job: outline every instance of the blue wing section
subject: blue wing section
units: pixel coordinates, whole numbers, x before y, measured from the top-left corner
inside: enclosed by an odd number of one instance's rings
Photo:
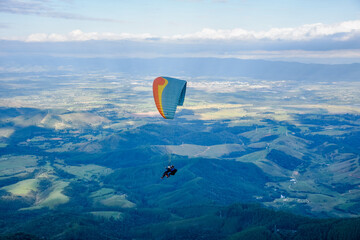
[[[168,119],[173,119],[176,111],[177,106],[182,106],[184,102],[185,99],[186,89],[187,82],[183,80],[167,77],[161,77],[168,81],[168,83],[163,91],[162,96],[162,105],[164,114],[167,120]]]

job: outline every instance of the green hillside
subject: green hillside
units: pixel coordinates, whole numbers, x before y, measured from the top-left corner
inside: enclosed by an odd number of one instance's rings
[[[34,75],[10,75],[2,81],[7,98],[0,98],[0,239],[22,238],[59,240],[64,239],[186,239],[358,239],[360,210],[360,130],[358,82],[329,83],[325,82],[265,81],[261,79],[237,78],[190,78],[186,104],[178,109],[175,120],[167,120],[160,118],[154,105],[151,90],[152,76],[138,77],[113,73],[111,79],[90,71],[85,73],[67,73],[62,74],[40,73],[36,81],[32,81]],[[168,164],[176,165],[177,173],[169,178],[160,179]]]

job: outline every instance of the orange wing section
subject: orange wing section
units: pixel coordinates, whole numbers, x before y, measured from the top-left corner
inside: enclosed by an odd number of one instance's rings
[[[168,82],[165,78],[159,77],[155,79],[153,83],[153,94],[156,106],[160,114],[166,119],[166,118],[163,111],[162,102],[162,93]]]

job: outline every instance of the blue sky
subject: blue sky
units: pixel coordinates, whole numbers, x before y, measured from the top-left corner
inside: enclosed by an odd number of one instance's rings
[[[85,32],[104,32],[123,33],[163,35],[187,34],[199,31],[205,28],[218,29],[230,29],[239,28],[256,31],[267,30],[271,28],[297,27],[306,24],[322,23],[331,24],[347,21],[360,19],[360,1],[356,0],[262,0],[217,0],[118,0],[106,0],[102,1],[94,0],[0,0],[0,11],[1,37],[20,37],[35,33],[53,33],[64,34],[79,29]]]
[[[322,41],[334,57],[339,56],[339,50],[349,58],[360,58],[360,53],[353,54],[359,50],[356,43],[360,35],[360,0],[354,0],[207,0],[105,0],[101,1],[95,0],[0,0],[0,39],[30,42],[65,42],[93,40],[108,40],[153,41],[157,39],[162,41],[182,43],[186,42],[207,44],[222,40],[222,44],[246,43],[250,50],[266,54],[264,51],[280,51],[282,42],[287,51],[324,51]],[[237,52],[225,53],[235,57],[241,47],[237,46]]]

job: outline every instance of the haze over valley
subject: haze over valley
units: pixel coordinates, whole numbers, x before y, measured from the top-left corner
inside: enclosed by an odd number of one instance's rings
[[[142,62],[137,69],[135,64],[126,71],[110,71],[99,67],[85,70],[80,67],[57,65],[51,62],[44,64],[31,62],[22,69],[15,65],[3,69],[1,75],[1,166],[1,199],[3,207],[2,218],[11,218],[1,226],[9,232],[27,232],[52,238],[44,229],[29,230],[35,218],[43,222],[50,215],[68,211],[92,219],[111,219],[118,223],[134,220],[134,211],[154,217],[158,211],[168,214],[166,209],[177,209],[186,207],[207,206],[214,209],[237,203],[257,203],[264,207],[310,217],[358,217],[360,213],[359,202],[359,151],[360,127],[359,82],[349,79],[327,80],[326,75],[317,81],[293,79],[262,79],[245,76],[209,76],[206,71],[195,74],[184,71],[182,75],[174,76],[189,81],[185,105],[179,108],[175,120],[165,120],[160,117],[154,104],[152,93],[152,81],[157,76],[147,69],[142,74],[144,62],[151,65],[150,60],[132,59],[130,63]],[[159,179],[170,157],[178,169],[177,175],[165,180]],[[140,237],[147,226],[146,221],[125,234]],[[216,62],[219,67],[225,59],[198,59],[196,63]],[[177,221],[190,218],[173,213],[166,221]],[[26,219],[22,224],[11,226],[20,213]],[[115,66],[127,59],[107,60]],[[64,230],[60,228],[58,234],[69,237]],[[272,65],[281,67],[284,63],[273,61]],[[100,59],[92,59],[94,63],[104,61]],[[244,62],[256,66],[257,62]],[[330,64],[319,68],[332,68]],[[359,71],[356,65],[351,71]],[[169,59],[175,63],[182,60]],[[157,219],[158,224],[165,220]]]

